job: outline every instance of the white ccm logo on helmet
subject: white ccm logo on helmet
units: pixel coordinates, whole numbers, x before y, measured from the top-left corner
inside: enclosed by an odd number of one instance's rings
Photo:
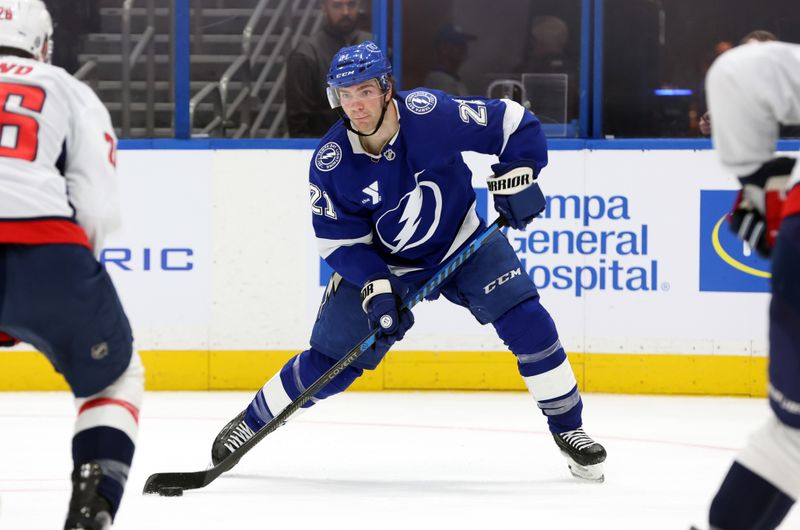
[[[485,294],[489,294],[497,287],[518,276],[521,276],[521,270],[519,267],[506,273],[505,273],[485,286],[484,289]]]

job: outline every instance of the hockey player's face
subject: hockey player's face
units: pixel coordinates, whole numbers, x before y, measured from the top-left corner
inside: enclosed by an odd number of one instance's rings
[[[374,130],[380,118],[385,101],[386,93],[381,90],[375,79],[355,86],[338,88],[338,95],[342,108],[355,128],[362,132]]]

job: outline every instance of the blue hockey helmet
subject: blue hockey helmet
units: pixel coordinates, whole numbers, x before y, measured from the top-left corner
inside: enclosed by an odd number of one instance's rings
[[[373,41],[366,41],[359,44],[341,49],[334,55],[327,75],[328,91],[328,96],[332,109],[341,106],[338,97],[337,88],[352,86],[373,79],[377,80],[381,89],[386,92],[389,88],[392,68],[390,63],[380,48]]]

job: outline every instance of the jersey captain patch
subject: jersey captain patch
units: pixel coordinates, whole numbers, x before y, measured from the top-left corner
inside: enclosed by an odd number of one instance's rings
[[[415,114],[422,115],[429,113],[436,107],[437,99],[435,95],[426,91],[415,91],[408,95],[405,100],[405,103],[408,109]]]
[[[322,148],[320,148],[315,158],[315,164],[318,169],[325,172],[333,170],[338,165],[342,158],[342,151],[339,145],[333,141],[325,144]]]

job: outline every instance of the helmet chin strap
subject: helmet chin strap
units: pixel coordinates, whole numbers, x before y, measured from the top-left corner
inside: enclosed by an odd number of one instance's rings
[[[342,119],[346,128],[355,134],[362,137],[368,137],[377,133],[383,123],[388,106],[392,100],[391,96],[388,101],[386,101],[382,109],[381,115],[374,130],[368,134],[362,133],[357,130],[351,125],[351,121],[343,110],[341,106],[335,109]]]

